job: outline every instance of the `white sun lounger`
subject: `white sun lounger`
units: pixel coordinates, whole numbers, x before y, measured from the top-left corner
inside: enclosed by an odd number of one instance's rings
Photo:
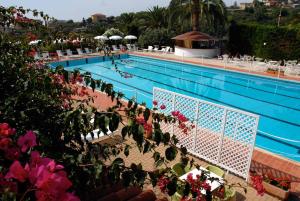
[[[69,49],[67,49],[66,52],[67,52],[67,56],[70,57],[82,57],[82,55],[73,55],[72,51]]]

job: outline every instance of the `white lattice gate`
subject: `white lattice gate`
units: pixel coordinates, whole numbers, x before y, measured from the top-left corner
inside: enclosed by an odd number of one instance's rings
[[[190,153],[204,159],[221,167],[246,179],[247,181],[249,172],[252,155],[255,144],[256,135],[258,126],[259,116],[246,112],[201,100],[173,92],[158,88],[153,88],[153,99],[158,101],[159,105],[164,104],[167,108],[159,111],[165,114],[170,115],[172,111],[179,111],[187,117],[190,121],[194,123],[195,127],[188,135],[184,134],[181,129],[179,129],[177,125],[165,124],[163,122],[161,126],[164,132],[169,132],[172,134],[176,135],[179,140],[179,146],[182,145],[186,147]]]

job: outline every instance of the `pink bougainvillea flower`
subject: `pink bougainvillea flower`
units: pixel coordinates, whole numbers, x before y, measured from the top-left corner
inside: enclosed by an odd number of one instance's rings
[[[0,150],[7,150],[10,145],[12,142],[13,141],[9,138],[4,138],[0,139]]]
[[[29,149],[27,148],[31,148],[37,145],[36,142],[36,136],[34,132],[32,131],[27,131],[27,132],[24,136],[20,136],[18,139],[18,144],[21,148],[22,153],[23,152],[25,152]]]
[[[14,134],[15,134],[16,130],[14,128],[10,128],[9,124],[7,123],[1,123],[0,126],[0,138],[1,136],[4,137],[8,137]]]
[[[28,175],[27,171],[22,167],[19,161],[14,161],[12,165],[10,166],[9,171],[6,175],[5,177],[6,179],[13,178],[21,182],[23,182],[27,179]]]
[[[155,107],[156,105],[157,107],[158,103],[156,100],[152,100],[154,101],[152,102]]]
[[[166,107],[163,103],[160,107],[161,111],[162,110],[166,109]]]
[[[174,111],[170,113],[173,114],[171,115],[175,117],[179,115],[179,111]]]
[[[47,167],[50,172],[54,172],[58,170],[60,170],[64,168],[62,165],[57,165],[54,160],[51,160],[47,165]]]

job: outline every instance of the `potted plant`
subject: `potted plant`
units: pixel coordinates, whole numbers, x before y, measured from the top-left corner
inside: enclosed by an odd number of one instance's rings
[[[289,178],[283,177],[276,177],[271,174],[265,174],[267,175],[263,175],[263,184],[266,191],[267,192],[283,200],[286,200],[288,197],[290,192],[289,191],[289,190],[291,186],[291,182]]]
[[[283,200],[287,200],[289,196],[290,191],[289,190],[291,186],[291,182],[289,178],[285,177],[276,177],[269,173],[270,174],[265,174],[261,175],[257,174],[251,176],[252,185],[256,188],[257,188],[259,182],[260,183],[261,181],[262,187],[262,191],[264,191]]]

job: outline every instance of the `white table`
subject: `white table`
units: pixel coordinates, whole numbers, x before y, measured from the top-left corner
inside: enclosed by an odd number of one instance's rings
[[[201,169],[194,169],[189,172],[188,172],[180,177],[178,178],[181,180],[186,180],[188,175],[192,173],[193,177],[193,179],[196,179],[196,175],[201,175],[202,170],[203,171],[205,171],[209,172],[208,178],[218,178],[219,180],[220,181],[215,181],[211,182],[210,180],[207,180],[207,182],[211,187],[211,192],[212,192],[221,186],[224,182],[223,178],[219,176],[214,173],[209,171],[206,169],[202,167],[199,168]],[[205,195],[206,193],[206,192],[203,188],[201,191],[201,194]]]

